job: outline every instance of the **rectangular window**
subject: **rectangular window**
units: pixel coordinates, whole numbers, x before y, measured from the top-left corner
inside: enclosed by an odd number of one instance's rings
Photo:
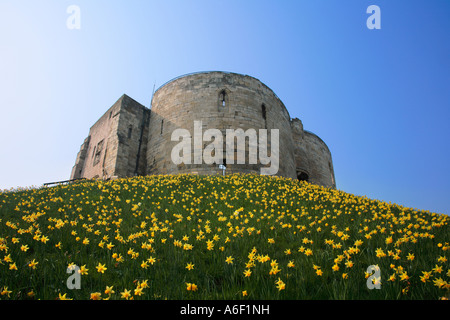
[[[103,145],[104,140],[101,140],[97,145],[94,150],[94,153],[93,166],[96,166],[100,161],[100,159],[102,151]]]
[[[262,117],[264,121],[265,127],[265,129],[267,129],[267,120],[266,111],[266,107],[263,103],[261,107]]]
[[[225,90],[222,90],[219,94],[219,106],[224,107],[226,107],[227,99],[228,101],[227,95]]]

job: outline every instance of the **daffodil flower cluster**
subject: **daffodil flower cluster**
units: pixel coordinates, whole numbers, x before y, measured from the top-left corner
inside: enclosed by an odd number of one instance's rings
[[[254,175],[205,176],[181,174],[126,178],[108,181],[94,180],[47,188],[40,188],[0,193],[0,299],[126,299],[416,299],[446,299],[450,291],[449,251],[450,218],[446,215],[422,211],[285,178]],[[80,289],[70,290],[66,284],[68,266],[78,266]],[[365,280],[372,276],[365,271],[369,265],[379,266],[382,276],[370,278],[381,286],[381,290],[368,290]]]

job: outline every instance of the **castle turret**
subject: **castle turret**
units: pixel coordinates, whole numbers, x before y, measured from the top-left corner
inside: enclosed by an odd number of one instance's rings
[[[271,89],[258,80],[252,77],[233,73],[217,72],[202,72],[179,77],[165,84],[155,92],[152,101],[152,115],[150,120],[147,156],[148,174],[186,173],[211,174],[223,173],[217,164],[196,163],[192,157],[191,164],[175,164],[171,158],[171,152],[178,142],[170,140],[175,129],[184,129],[194,135],[195,127],[195,122],[201,122],[203,129],[213,128],[221,131],[224,142],[224,152],[228,151],[233,154],[232,163],[223,156],[223,163],[227,165],[226,173],[260,173],[262,167],[267,167],[258,156],[256,163],[252,163],[249,151],[252,145],[248,140],[245,145],[235,145],[234,149],[230,151],[230,146],[225,144],[227,131],[241,129],[245,132],[250,133],[249,129],[255,130],[259,140],[260,129],[267,130],[268,144],[268,152],[272,147],[270,138],[273,129],[278,130],[279,154],[277,175],[296,178],[292,135],[289,123],[290,119],[288,111],[282,102]],[[193,157],[196,147],[201,153],[209,142],[204,141],[202,145],[193,146]],[[245,153],[245,164],[239,164],[237,160],[240,152]]]
[[[147,144],[149,110],[131,98],[126,95],[122,95],[90,129],[88,138],[86,138],[79,151],[75,165],[72,170],[71,179],[82,178],[97,178],[108,179],[114,177],[121,177],[137,175],[145,175],[146,171],[146,165],[145,156]]]

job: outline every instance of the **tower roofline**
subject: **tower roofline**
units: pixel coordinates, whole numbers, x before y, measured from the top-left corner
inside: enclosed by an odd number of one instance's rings
[[[184,78],[190,76],[201,74],[216,73],[226,74],[237,75],[244,77],[247,77],[256,80],[272,92],[273,94],[281,103],[290,117],[289,112],[283,102],[272,89],[260,80],[259,79],[249,75],[233,72],[225,71],[214,70],[210,71],[201,71],[184,74],[167,81],[161,85],[154,91],[153,96],[161,89],[170,83],[171,83],[179,79]]]

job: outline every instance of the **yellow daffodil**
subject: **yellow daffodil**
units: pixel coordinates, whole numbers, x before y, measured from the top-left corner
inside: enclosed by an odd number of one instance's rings
[[[38,264],[39,263],[35,261],[35,259],[32,260],[32,261],[28,263],[28,266],[34,270]]]
[[[60,292],[58,298],[60,300],[74,300],[70,298],[68,298],[66,297],[67,293],[66,293],[62,295]]]
[[[104,263],[103,265],[100,263],[98,263],[97,267],[96,265],[97,272],[101,273],[103,274],[107,269]]]
[[[285,288],[285,284],[279,277],[278,280],[276,282],[276,286],[279,291],[284,290]]]
[[[431,276],[432,278],[432,274],[430,270],[430,272],[422,271],[423,275],[421,277],[420,275],[420,280],[425,283],[430,279]]]
[[[402,272],[400,275],[400,279],[401,281],[405,281],[409,279],[409,277],[406,271]]]
[[[187,289],[186,287],[187,291],[197,291],[198,289],[197,285],[196,285],[193,283],[186,283]]]
[[[194,264],[190,263],[189,262],[186,266],[186,269],[191,270],[194,268]]]
[[[106,286],[106,288],[104,292],[105,294],[110,295],[115,293],[114,289],[113,291],[113,286]]]
[[[8,290],[8,289],[9,288],[5,286],[0,293],[1,296],[7,295],[5,296],[10,297],[10,294],[13,292]]]
[[[143,288],[139,286],[140,287],[137,287],[134,291],[134,295],[139,296],[141,296],[143,293]]]
[[[79,270],[78,272],[82,275],[88,275],[88,270],[90,270],[86,268],[86,265],[82,265]]]
[[[121,298],[128,300],[130,299],[131,295],[131,291],[126,289],[124,289],[124,291],[119,294],[121,294]]]
[[[90,300],[101,300],[101,293],[99,292],[93,292],[95,293],[91,293],[90,296]]]
[[[442,266],[436,265],[434,265],[436,266],[432,269],[434,273],[441,273],[443,270]]]

